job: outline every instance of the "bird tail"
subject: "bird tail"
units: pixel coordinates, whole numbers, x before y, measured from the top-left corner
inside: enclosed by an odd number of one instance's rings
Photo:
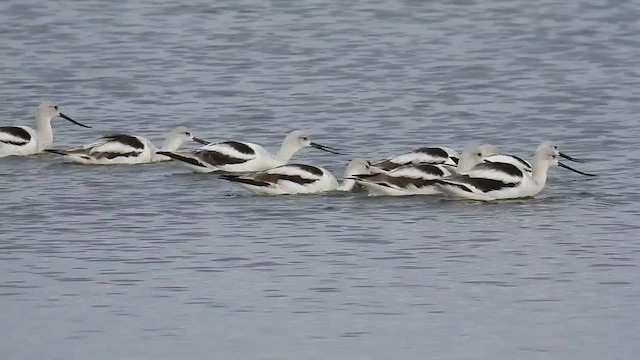
[[[171,158],[188,164],[197,167],[206,167],[205,164],[195,157],[186,156],[182,154],[173,152],[165,151],[158,151],[157,154],[166,156]]]

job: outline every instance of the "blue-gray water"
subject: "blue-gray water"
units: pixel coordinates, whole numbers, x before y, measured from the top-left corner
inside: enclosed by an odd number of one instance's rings
[[[307,129],[318,142],[343,148],[349,155],[335,156],[307,148],[295,160],[323,166],[340,173],[351,156],[379,157],[422,145],[450,145],[460,150],[469,144],[495,143],[505,152],[530,157],[541,140],[554,140],[570,155],[591,160],[576,167],[603,175],[591,180],[560,169],[553,169],[546,189],[534,199],[490,204],[442,200],[438,197],[374,198],[359,195],[259,198],[212,176],[195,175],[174,164],[128,167],[90,167],[65,164],[53,156],[0,159],[0,359],[632,359],[640,356],[640,276],[638,117],[640,113],[640,3],[636,1],[380,1],[249,1],[79,1],[6,0],[0,3],[0,125],[33,124],[34,108],[45,98],[58,102],[63,112],[95,128],[85,129],[54,119],[55,147],[80,145],[108,131],[131,132],[161,142],[165,132],[180,123],[191,127],[198,136],[209,140],[242,139],[276,149],[286,131]]]

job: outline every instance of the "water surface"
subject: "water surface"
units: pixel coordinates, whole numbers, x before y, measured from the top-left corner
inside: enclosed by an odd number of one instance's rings
[[[80,145],[110,130],[140,134],[159,142],[174,125],[188,125],[201,139],[243,139],[276,149],[287,131],[304,128],[319,142],[343,148],[348,154],[339,157],[308,148],[295,157],[300,162],[324,166],[340,175],[351,156],[376,158],[423,145],[448,145],[460,150],[470,144],[495,143],[505,152],[530,158],[541,140],[554,140],[570,155],[591,160],[579,168],[604,175],[591,180],[553,168],[547,188],[535,199],[488,204],[444,200],[438,197],[378,198],[346,194],[300,197],[257,197],[214,177],[192,174],[174,163],[131,167],[89,167],[65,164],[52,155],[0,159],[0,357],[8,359],[492,359],[630,359],[639,357],[640,288],[637,265],[640,259],[638,153],[640,3],[629,1],[400,1],[149,1],[7,1],[0,3],[1,65],[0,124],[33,124],[33,110],[43,98],[58,101],[64,113],[95,128],[85,129],[54,119],[55,147]]]

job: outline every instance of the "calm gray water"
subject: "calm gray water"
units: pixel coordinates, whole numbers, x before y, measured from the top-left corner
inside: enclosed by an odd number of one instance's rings
[[[553,169],[548,187],[535,199],[488,204],[443,200],[438,197],[374,198],[358,195],[259,198],[212,176],[192,174],[174,163],[131,167],[90,167],[66,164],[50,155],[0,159],[0,359],[632,359],[640,357],[639,201],[640,7],[639,1],[483,0],[430,1],[224,0],[57,1],[7,0],[0,3],[0,124],[32,124],[35,107],[45,98],[58,102],[64,113],[95,127],[87,130],[55,119],[55,147],[84,144],[109,131],[131,132],[161,142],[165,132],[180,124],[190,126],[198,136],[209,140],[242,139],[276,149],[287,131],[305,128],[321,143],[342,148],[349,154],[338,157],[307,148],[295,160],[341,172],[351,156],[381,157],[417,146],[495,143],[505,152],[530,157],[541,140],[555,140],[568,154],[591,160],[577,167],[604,175],[590,180],[562,169]]]

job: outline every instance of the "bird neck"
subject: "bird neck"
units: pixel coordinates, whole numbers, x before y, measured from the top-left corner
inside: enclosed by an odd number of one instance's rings
[[[338,189],[339,191],[343,191],[347,192],[352,191],[356,183],[354,179],[346,178],[345,178],[339,186]]]
[[[295,155],[300,149],[300,148],[285,141],[282,145],[280,149],[276,155],[276,159],[284,164],[288,163],[294,154]]]
[[[538,161],[534,161],[532,168],[532,177],[536,184],[538,191],[542,190],[546,184],[548,169],[550,168],[546,162]]]
[[[51,122],[52,118],[36,114],[36,131],[37,149],[39,153],[48,147],[53,143],[53,134]]]
[[[185,142],[180,139],[175,137],[168,137],[163,144],[163,145],[161,149],[163,151],[175,151],[179,149],[184,143]]]
[[[356,181],[353,178],[354,176],[359,175],[370,174],[369,168],[358,165],[349,164],[345,170],[343,182],[339,184],[338,189],[340,191],[344,191],[348,192],[353,190],[354,186],[356,185]]]
[[[170,150],[165,148],[165,146],[164,145],[162,149],[159,149],[149,141],[148,144],[151,156],[151,162],[165,161],[170,159],[168,157],[164,155],[158,154],[158,151],[174,151],[178,149],[176,149]]]
[[[477,163],[473,157],[465,153],[463,153],[459,159],[459,161],[456,167],[456,172],[460,173],[468,171],[476,165],[477,165]]]

